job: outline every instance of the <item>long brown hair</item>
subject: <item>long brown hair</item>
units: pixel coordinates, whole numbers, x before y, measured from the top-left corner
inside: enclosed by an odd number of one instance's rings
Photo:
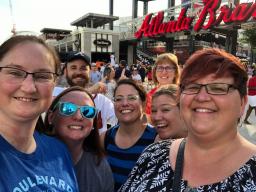
[[[93,125],[94,129],[92,129],[89,135],[84,139],[83,144],[83,150],[89,151],[93,153],[97,156],[97,163],[98,165],[104,156],[104,151],[101,149],[100,144],[100,140],[99,133],[97,125],[97,116],[96,116],[93,121]],[[74,91],[78,91],[85,92],[90,98],[94,104],[95,107],[95,104],[93,98],[93,96],[87,91],[83,88],[78,86],[74,86],[67,89],[66,89],[57,96],[53,101],[46,114],[45,121],[44,120],[46,131],[45,129],[46,134],[53,136],[56,136],[55,130],[53,125],[49,123],[48,118],[50,112],[53,112],[54,109],[57,104],[61,99],[63,96],[69,93]]]
[[[60,74],[60,60],[54,48],[47,44],[46,43],[44,40],[38,37],[31,35],[16,35],[18,36],[14,36],[5,41],[4,43],[0,45],[0,62],[3,58],[3,57],[18,45],[20,44],[32,42],[30,43],[36,43],[41,45],[46,48],[46,49],[52,57],[55,67],[55,72],[56,74]]]

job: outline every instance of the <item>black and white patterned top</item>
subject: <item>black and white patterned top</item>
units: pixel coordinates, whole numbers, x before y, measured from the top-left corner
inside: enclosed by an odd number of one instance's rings
[[[169,156],[169,151],[172,140],[159,141],[160,142],[149,145],[142,154],[138,160],[135,166],[131,172],[127,181],[122,186],[119,190],[119,192],[172,192],[173,175],[174,173],[170,165]],[[208,185],[204,185],[196,188],[189,188],[186,181],[182,180],[181,183],[181,192],[209,192],[207,191],[215,192],[256,192],[256,155],[251,158],[233,174],[225,179],[219,182],[212,184]]]

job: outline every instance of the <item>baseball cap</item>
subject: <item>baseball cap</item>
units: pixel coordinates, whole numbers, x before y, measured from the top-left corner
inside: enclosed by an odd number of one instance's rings
[[[84,60],[86,63],[87,64],[90,66],[91,66],[90,60],[89,56],[88,56],[85,54],[81,52],[74,52],[70,53],[67,59],[67,63],[75,60],[80,59]]]

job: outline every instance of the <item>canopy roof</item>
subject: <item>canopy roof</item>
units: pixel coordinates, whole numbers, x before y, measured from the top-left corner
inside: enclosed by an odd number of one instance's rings
[[[87,13],[87,14],[72,22],[71,25],[73,26],[82,27],[86,27],[95,28],[100,27],[111,22],[119,19],[119,17],[115,16],[101,14],[91,13]],[[91,26],[92,24],[93,22],[93,26]]]
[[[58,29],[50,28],[43,28],[43,30],[42,28],[40,32],[42,32],[44,34],[52,33],[63,34],[70,34],[71,32],[71,30]]]

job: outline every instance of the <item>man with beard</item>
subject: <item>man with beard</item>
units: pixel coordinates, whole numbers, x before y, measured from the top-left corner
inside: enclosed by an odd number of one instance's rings
[[[92,93],[100,93],[104,92],[105,88],[104,84],[100,82],[95,84],[94,85],[90,84],[90,76],[91,66],[90,59],[88,56],[81,52],[74,52],[76,53],[71,53],[64,68],[64,74],[66,77],[67,83],[71,86],[80,86],[86,88]]]
[[[114,111],[114,107],[112,101],[105,96],[101,94],[99,94],[105,92],[105,87],[104,83],[100,82],[99,82],[95,84],[94,85],[90,84],[90,75],[91,65],[90,58],[85,54],[81,52],[75,52],[71,53],[67,60],[66,64],[64,67],[63,72],[69,86],[79,86],[85,88],[91,93],[93,94],[96,107],[98,110],[98,126],[100,133],[106,130],[108,125],[110,126],[114,126],[117,122],[117,120]],[[58,92],[54,96],[59,95],[60,91],[58,86]],[[62,90],[65,89],[64,87]]]

